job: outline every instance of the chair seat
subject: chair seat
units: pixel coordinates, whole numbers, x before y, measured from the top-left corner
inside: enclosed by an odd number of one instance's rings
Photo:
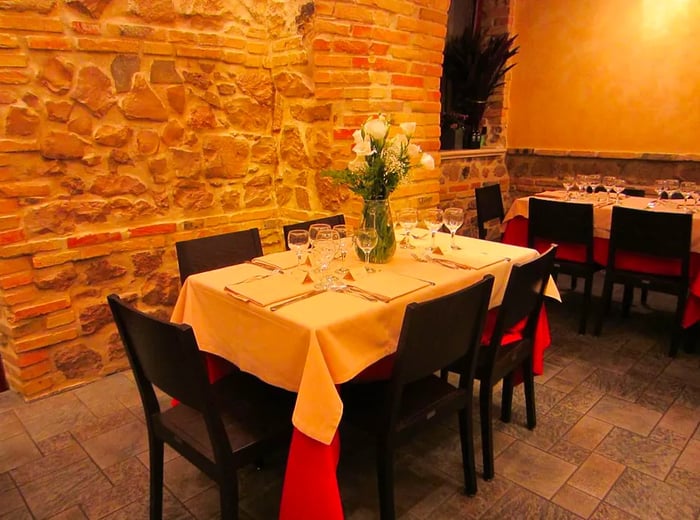
[[[401,432],[427,419],[453,413],[458,410],[465,407],[467,400],[471,398],[465,389],[457,388],[436,376],[432,375],[404,386],[396,429]],[[389,384],[388,380],[375,382],[351,384],[343,387],[342,398],[348,412],[346,416],[348,421],[367,431],[375,431],[383,417],[384,404],[383,400]]]

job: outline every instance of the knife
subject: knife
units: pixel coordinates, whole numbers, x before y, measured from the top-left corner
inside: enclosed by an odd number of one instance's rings
[[[281,302],[270,307],[270,311],[275,311],[285,306],[311,297],[319,294],[325,292],[325,289],[315,289],[310,291],[289,299]]]

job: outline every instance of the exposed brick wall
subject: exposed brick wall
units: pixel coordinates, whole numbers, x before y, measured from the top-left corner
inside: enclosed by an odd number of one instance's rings
[[[260,228],[266,250],[280,249],[282,223],[338,210],[356,216],[361,202],[318,175],[323,168],[343,165],[350,157],[350,135],[372,112],[390,112],[396,121],[417,121],[417,142],[433,153],[439,148],[439,83],[448,0],[389,1],[355,3],[301,0],[158,2],[147,0],[15,0],[0,7],[0,349],[10,385],[30,399],[90,380],[127,367],[104,297],[112,291],[161,316],[168,317],[179,288],[174,243],[178,240],[255,226]],[[440,197],[440,169],[419,172],[393,195],[396,205],[436,206]]]

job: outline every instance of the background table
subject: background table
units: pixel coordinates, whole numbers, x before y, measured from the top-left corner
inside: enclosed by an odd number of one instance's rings
[[[604,267],[607,263],[613,204],[605,203],[605,193],[590,194],[583,199],[573,199],[568,202],[594,204],[594,233],[593,256],[595,261]],[[700,213],[694,213],[693,218],[690,267],[690,293],[686,303],[682,325],[685,329],[700,321]],[[530,196],[515,199],[503,222],[503,243],[528,247],[528,206]],[[657,199],[642,197],[623,197],[619,204],[624,207],[654,211],[664,211],[683,212],[682,201],[674,199],[662,201],[649,209],[649,204]],[[535,195],[550,199],[565,200],[565,192],[553,191]],[[636,269],[648,270],[648,259],[637,259]]]
[[[535,250],[458,236],[458,244],[471,255],[485,255],[497,262],[483,269],[450,269],[433,262],[418,262],[404,249],[399,249],[390,263],[374,267],[435,283],[386,303],[370,302],[348,294],[326,292],[275,311],[235,299],[223,290],[238,265],[191,276],[185,282],[172,315],[172,320],[192,325],[201,349],[218,356],[276,386],[298,392],[293,418],[294,430],[285,478],[280,518],[325,519],[342,518],[342,506],[336,478],[339,444],[337,430],[342,414],[342,405],[336,385],[347,382],[378,361],[395,352],[405,307],[409,302],[426,300],[457,290],[478,280],[488,273],[494,275],[495,281],[490,307],[500,305],[512,264],[535,258]],[[449,237],[439,233],[438,245],[448,251]],[[549,339],[548,334],[538,340],[542,352]],[[541,372],[541,353],[538,360]]]

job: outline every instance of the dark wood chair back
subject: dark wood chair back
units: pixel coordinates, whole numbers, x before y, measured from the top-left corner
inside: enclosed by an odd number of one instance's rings
[[[335,214],[337,215],[328,216],[287,225],[283,226],[284,240],[286,249],[289,250],[288,239],[289,230],[302,229],[308,230],[311,225],[319,223],[327,224],[332,227],[336,225],[345,224],[345,218],[343,214]]]
[[[486,186],[475,188],[475,198],[477,214],[477,222],[479,238],[485,239],[487,235],[487,230],[485,226],[486,222],[497,219],[501,224],[504,218],[504,210],[500,184],[493,184]]]
[[[541,199],[532,196],[529,200],[528,217],[528,241],[529,247],[535,248],[537,238],[549,244],[554,243],[559,244],[563,243],[583,245],[587,248],[585,261],[591,262],[593,257],[593,205]]]
[[[263,254],[262,246],[258,228],[250,229],[177,242],[176,248],[181,284],[190,275],[244,262]]]

